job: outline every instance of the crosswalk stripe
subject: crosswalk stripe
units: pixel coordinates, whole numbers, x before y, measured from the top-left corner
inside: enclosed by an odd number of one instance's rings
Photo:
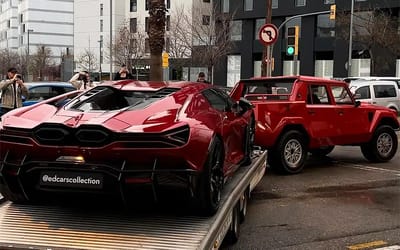
[[[400,250],[400,245],[391,245],[393,246],[389,246],[380,248],[372,249],[373,250]]]

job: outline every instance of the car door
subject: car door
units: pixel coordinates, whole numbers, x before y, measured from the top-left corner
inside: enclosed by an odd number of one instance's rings
[[[328,93],[327,87],[325,84],[313,83],[308,83],[307,86],[307,101],[306,108],[307,112],[305,121],[308,123],[307,127],[312,138],[310,143],[310,147],[317,147],[325,145],[331,145],[331,140],[335,135],[335,119],[334,121],[335,110],[334,105],[332,105],[331,97]]]
[[[220,112],[221,117],[222,121],[221,130],[221,135],[223,139],[225,151],[225,161],[229,164],[225,164],[224,169],[225,173],[229,174],[235,171],[237,164],[243,157],[243,145],[244,141],[243,137],[246,125],[246,121],[235,113],[233,112],[231,108],[234,102],[229,96],[222,91],[218,89],[211,88],[203,92],[205,97],[209,100],[211,106]]]
[[[370,123],[368,119],[368,113],[363,109],[355,105],[355,103],[351,93],[349,89],[344,86],[338,85],[331,86],[334,103],[335,111],[332,117],[335,123],[336,135],[334,139],[335,144],[345,144],[358,142],[363,141],[368,133]],[[368,91],[363,92],[367,93]]]

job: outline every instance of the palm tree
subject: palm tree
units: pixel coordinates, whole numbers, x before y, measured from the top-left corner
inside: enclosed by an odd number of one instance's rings
[[[162,81],[162,54],[164,46],[165,26],[165,22],[166,18],[165,16],[166,10],[164,0],[150,0],[149,11],[149,26],[148,30],[150,53],[151,53],[150,64],[150,80],[158,81]]]

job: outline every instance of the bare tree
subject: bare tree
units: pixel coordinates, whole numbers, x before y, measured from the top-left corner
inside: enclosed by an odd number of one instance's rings
[[[78,57],[78,61],[77,61],[82,70],[85,70],[89,72],[89,74],[93,71],[97,69],[97,64],[98,66],[97,60],[95,55],[91,50],[87,49],[85,49],[83,53],[81,53]]]
[[[371,67],[370,71],[371,75],[382,75],[388,69],[390,61],[388,58],[395,60],[397,55],[400,55],[400,34],[398,31],[399,26],[398,21],[398,17],[388,12],[381,9],[373,9],[369,11],[361,11],[359,10],[354,12],[353,21],[353,42],[362,46],[363,50],[368,51],[371,61]],[[340,27],[339,37],[347,41],[349,40],[350,13],[341,12],[343,13],[338,13],[336,21],[337,26]]]
[[[35,75],[36,75],[38,80],[42,80],[47,76],[46,74],[49,70],[49,69],[54,67],[54,62],[52,59],[52,52],[50,48],[46,47],[43,45],[38,45],[36,48],[36,52],[32,55],[30,57],[30,66],[29,64],[30,69],[34,76]]]
[[[113,44],[113,48],[114,62],[120,66],[125,64],[130,71],[134,65],[137,73],[138,64],[145,54],[145,33],[138,31],[133,31],[129,26],[128,21],[123,25],[122,25]],[[136,73],[136,79],[138,76]]]
[[[17,67],[21,65],[20,61],[21,59],[16,52],[13,51],[9,49],[1,49],[0,52],[0,75],[2,79],[5,77],[7,70],[11,67]],[[21,68],[17,69],[22,73]]]
[[[166,18],[165,15],[166,11],[165,4],[164,0],[150,0],[149,13],[149,26],[148,30],[150,53],[150,80],[162,80],[162,54],[164,46],[165,26],[165,22]]]
[[[187,14],[183,16],[186,25],[190,27],[190,35],[192,38],[192,54],[193,60],[207,66],[208,70],[208,79],[212,79],[212,72],[213,68],[222,57],[226,56],[233,47],[233,43],[231,39],[231,31],[233,27],[232,23],[234,14],[222,13],[216,9],[216,6],[211,7],[208,5],[198,5],[193,8],[192,13],[194,14]]]

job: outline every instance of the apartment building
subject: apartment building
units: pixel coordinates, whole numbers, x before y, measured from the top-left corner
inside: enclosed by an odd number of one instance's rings
[[[330,20],[330,5],[335,4],[337,14],[351,12],[351,5],[353,1],[354,18],[355,26],[357,26],[357,16],[371,17],[375,14],[371,11],[381,10],[391,15],[395,20],[397,17],[400,28],[400,0],[387,0],[383,1],[371,0],[300,0],[285,1],[272,0],[272,22],[277,27],[281,27],[278,38],[273,47],[274,68],[271,75],[284,75],[299,74],[325,77],[370,76],[371,57],[366,47],[356,41],[352,42],[352,48],[349,53],[349,39],[345,39],[339,35],[342,29],[349,29],[349,26],[339,27],[334,20]],[[234,14],[234,20],[240,28],[239,36],[234,41],[235,45],[229,55],[222,59],[220,66],[215,70],[214,81],[218,84],[232,86],[238,79],[261,75],[261,64],[264,46],[259,42],[258,33],[265,20],[267,11],[267,1],[249,0],[215,0],[219,10],[224,13]],[[288,27],[299,26],[298,56],[296,62],[293,56],[288,55],[286,51],[287,43],[287,33]],[[392,53],[385,58],[387,65],[384,74],[388,76],[400,76],[400,56]],[[349,54],[351,59],[351,72],[348,72],[348,64]],[[291,21],[286,22],[290,17]]]
[[[35,0],[0,0],[0,48],[5,49],[9,49],[23,55],[28,52],[33,55],[39,46],[44,46],[51,49],[52,53],[52,57],[55,63],[60,63],[62,56],[72,50],[73,46],[73,1],[69,0],[43,0],[39,1]]]

